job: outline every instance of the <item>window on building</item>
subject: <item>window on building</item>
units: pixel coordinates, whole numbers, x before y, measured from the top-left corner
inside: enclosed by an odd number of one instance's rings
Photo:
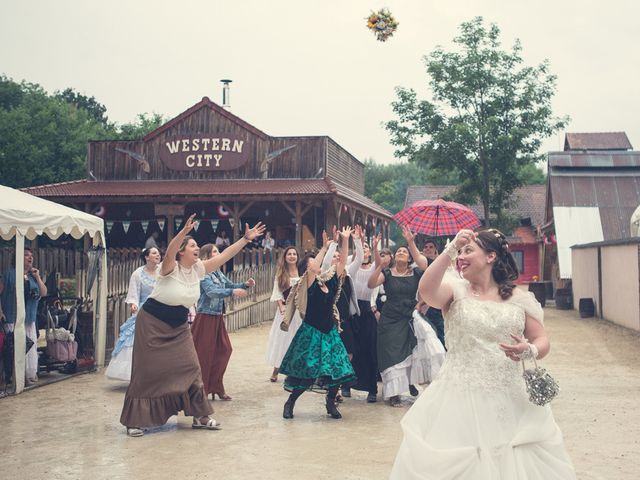
[[[513,251],[512,254],[513,256],[518,269],[519,274],[520,273],[524,272],[524,252],[522,251]]]

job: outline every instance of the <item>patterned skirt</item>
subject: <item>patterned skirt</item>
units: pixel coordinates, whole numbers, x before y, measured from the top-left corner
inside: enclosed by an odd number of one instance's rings
[[[324,333],[303,321],[282,361],[280,368],[280,373],[287,375],[284,384],[285,390],[290,391],[301,389],[323,392],[333,387],[344,386],[349,386],[355,383],[356,376],[343,343],[337,330],[333,328],[330,332]]]

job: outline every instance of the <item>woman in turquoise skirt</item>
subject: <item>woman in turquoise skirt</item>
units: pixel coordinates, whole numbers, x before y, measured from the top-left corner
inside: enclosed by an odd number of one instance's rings
[[[323,232],[323,247],[315,258],[306,258],[301,262],[302,270],[306,266],[306,270],[295,290],[288,298],[285,319],[292,316],[295,309],[299,311],[303,321],[281,363],[280,373],[287,375],[283,388],[291,393],[284,406],[283,417],[287,419],[293,418],[293,411],[296,400],[307,390],[319,391],[327,391],[326,404],[327,413],[335,420],[342,417],[335,404],[335,398],[340,385],[348,385],[355,381],[355,374],[338,330],[339,320],[337,316],[336,301],[340,291],[341,279],[345,269],[345,264],[348,254],[349,239],[352,230],[349,226],[340,231],[341,243],[340,261],[326,272],[321,272],[320,267],[329,243],[325,232]]]

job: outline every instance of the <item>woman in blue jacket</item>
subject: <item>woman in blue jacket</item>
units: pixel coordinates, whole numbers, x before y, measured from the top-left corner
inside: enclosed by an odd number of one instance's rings
[[[215,270],[204,277],[200,284],[200,296],[197,306],[197,313],[191,330],[202,373],[205,392],[212,395],[214,400],[216,393],[221,400],[231,400],[230,396],[226,394],[223,383],[223,379],[232,351],[231,344],[224,321],[224,298],[232,296],[238,298],[247,296],[247,289],[256,285],[253,277],[242,283],[233,283],[219,270]],[[218,248],[212,244],[207,244],[200,248],[199,256],[202,260],[206,260],[219,254]]]

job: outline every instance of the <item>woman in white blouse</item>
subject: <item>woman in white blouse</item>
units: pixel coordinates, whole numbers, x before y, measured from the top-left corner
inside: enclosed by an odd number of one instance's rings
[[[214,271],[235,255],[247,244],[263,233],[264,227],[260,222],[250,230],[247,224],[244,236],[219,255],[204,261],[199,259],[199,248],[196,241],[187,235],[194,227],[194,215],[191,215],[183,228],[169,243],[165,257],[160,266],[157,281],[153,291],[138,313],[135,331],[131,380],[125,397],[120,422],[127,427],[128,436],[143,436],[143,428],[163,425],[169,418],[182,410],[187,416],[193,416],[192,428],[216,430],[221,425],[209,416],[213,411],[206,396],[197,355],[187,322],[188,308],[197,302],[200,292],[200,282],[207,273]]]

